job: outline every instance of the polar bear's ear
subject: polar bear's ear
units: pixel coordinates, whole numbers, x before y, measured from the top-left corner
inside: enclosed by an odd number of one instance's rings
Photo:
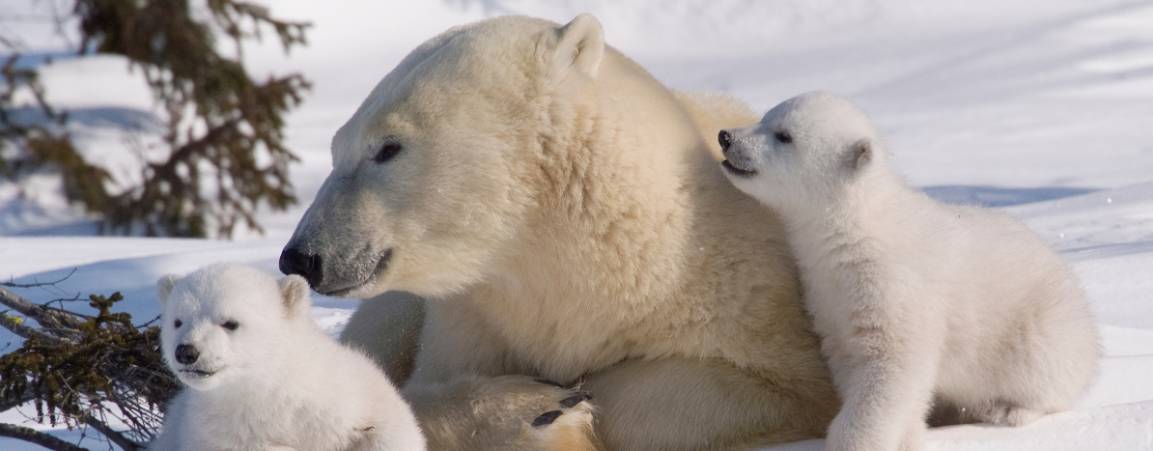
[[[862,139],[852,144],[846,156],[848,166],[852,172],[856,172],[868,164],[874,157],[875,151],[874,146],[870,140],[866,139]]]
[[[157,299],[162,306],[166,304],[171,294],[178,279],[177,275],[170,274],[160,277],[157,283]]]
[[[290,275],[280,279],[278,284],[281,294],[281,298],[289,316],[292,317],[302,312],[306,312],[310,306],[309,292],[310,288],[308,282],[302,277],[298,275]]]
[[[551,61],[551,75],[560,78],[568,71],[574,69],[592,78],[596,78],[605,50],[605,45],[603,31],[600,21],[590,14],[580,14],[569,23],[549,33],[543,38],[549,41],[544,48],[552,50]]]

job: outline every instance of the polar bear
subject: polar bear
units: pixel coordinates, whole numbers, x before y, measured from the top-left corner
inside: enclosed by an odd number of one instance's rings
[[[524,17],[501,17],[452,29],[416,48],[376,86],[332,141],[333,168],[280,256],[281,271],[306,277],[316,292],[367,299],[353,317],[343,339],[368,349],[404,387],[433,449],[511,449],[575,449],[604,448],[629,451],[730,449],[820,436],[836,412],[837,398],[801,301],[795,268],[776,216],[739,192],[715,169],[720,153],[714,139],[717,129],[755,123],[757,117],[738,102],[723,97],[675,94],[606,42],[598,20],[583,14],[565,25]]]
[[[953,407],[969,420],[1016,426],[1072,406],[1095,376],[1100,352],[1096,327],[1083,292],[1070,268],[1023,225],[1007,216],[978,207],[942,205],[907,187],[888,167],[875,130],[863,113],[844,99],[825,93],[809,93],[787,100],[767,113],[759,125],[720,132],[719,139],[725,156],[724,171],[738,188],[783,214],[791,246],[799,262],[807,307],[812,314],[844,405],[828,431],[828,450],[918,450],[934,394],[937,403]]]
[[[158,298],[163,305],[161,336],[163,356],[169,367],[187,387],[168,405],[163,430],[148,448],[159,451],[248,450],[295,450],[424,451],[424,440],[413,413],[383,372],[367,356],[342,346],[319,330],[309,316],[310,305],[307,282],[298,276],[289,276],[279,281],[258,269],[234,264],[216,264],[182,277],[164,276],[158,283]]]

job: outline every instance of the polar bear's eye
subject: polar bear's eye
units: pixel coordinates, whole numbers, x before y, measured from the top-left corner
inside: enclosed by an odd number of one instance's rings
[[[180,328],[183,324],[183,322],[181,320],[177,319],[174,322],[174,328]]]
[[[223,323],[222,327],[230,331],[234,331],[238,329],[239,325],[237,321],[233,320],[230,320]]]
[[[777,141],[781,143],[786,144],[792,143],[793,139],[789,133],[785,131],[778,131],[774,133],[774,137]]]
[[[373,157],[373,161],[379,164],[385,163],[392,159],[402,151],[403,147],[401,144],[393,142],[385,142]]]

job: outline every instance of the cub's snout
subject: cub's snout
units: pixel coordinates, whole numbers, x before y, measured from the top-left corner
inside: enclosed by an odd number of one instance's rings
[[[727,152],[731,145],[733,140],[732,138],[732,134],[726,130],[721,130],[718,135],[718,140],[722,150]]]
[[[181,364],[188,365],[195,363],[199,358],[200,354],[198,349],[195,346],[187,344],[180,344],[175,349],[174,355],[177,362]]]
[[[740,145],[734,145],[736,141],[733,133],[727,130],[721,130],[718,134],[718,141],[721,147],[725,160],[721,164],[724,169],[731,175],[742,177],[750,177],[756,175],[756,171],[750,157],[743,152]]]

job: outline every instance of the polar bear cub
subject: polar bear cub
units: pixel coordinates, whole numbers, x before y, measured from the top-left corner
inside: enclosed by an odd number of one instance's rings
[[[167,275],[158,282],[159,299],[163,307],[161,331],[162,351],[169,367],[188,388],[169,404],[163,429],[149,449],[166,451],[239,450],[377,450],[402,451],[424,450],[424,438],[410,409],[387,378],[366,356],[338,344],[317,328],[310,317],[309,287],[303,278],[291,275],[280,280],[253,268],[229,263],[205,267],[182,278]]]
[[[786,222],[789,241],[800,267],[806,302],[844,405],[828,429],[827,450],[919,450],[930,406],[953,413],[954,419],[1018,426],[1048,413],[1070,408],[1096,375],[1099,355],[1098,333],[1084,294],[1070,268],[1022,224],[1000,213],[974,207],[943,205],[908,187],[888,167],[876,131],[863,113],[847,101],[825,93],[809,93],[787,100],[767,113],[760,124],[748,128],[722,131],[719,138],[726,159],[721,165],[736,187],[778,211]]]

